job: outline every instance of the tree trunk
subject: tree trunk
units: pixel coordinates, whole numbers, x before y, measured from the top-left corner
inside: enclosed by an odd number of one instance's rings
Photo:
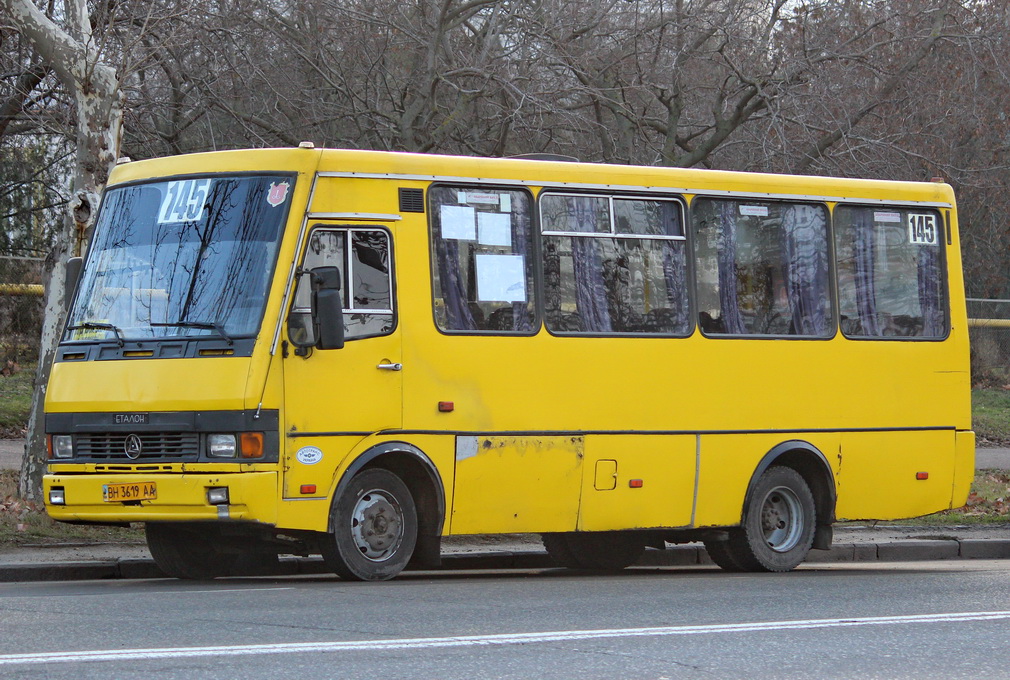
[[[99,195],[117,158],[122,124],[122,106],[121,95],[112,70],[105,67],[101,73],[96,68],[94,80],[104,80],[101,87],[93,87],[88,91],[78,90],[77,160],[74,177],[73,196],[59,236],[45,264],[46,290],[46,305],[40,344],[40,353],[19,485],[20,495],[27,499],[41,501],[41,486],[47,455],[45,432],[44,403],[51,369],[70,300],[66,288],[66,265],[69,257],[82,255],[98,208]]]
[[[20,495],[31,500],[41,500],[41,483],[46,457],[44,405],[49,375],[63,325],[68,301],[65,286],[66,261],[71,254],[83,254],[88,232],[98,208],[98,197],[117,158],[122,122],[122,95],[116,69],[102,62],[92,39],[92,27],[85,0],[69,0],[66,4],[69,32],[58,26],[41,12],[30,0],[0,0],[0,7],[6,9],[12,23],[29,41],[75,99],[77,119],[76,134],[77,156],[70,203],[67,215],[46,263],[46,306],[40,345],[40,354],[19,486]]]

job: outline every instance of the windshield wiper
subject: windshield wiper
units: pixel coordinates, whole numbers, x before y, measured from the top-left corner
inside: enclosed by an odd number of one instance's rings
[[[84,323],[72,325],[67,328],[67,331],[71,331],[85,329],[95,329],[112,331],[116,337],[117,344],[121,349],[125,344],[125,342],[120,329],[116,326],[112,324],[103,322],[82,322]]]
[[[180,321],[176,322],[151,322],[150,327],[169,327],[192,328],[214,330],[220,337],[226,341],[228,345],[232,345],[233,341],[220,324],[215,322],[191,321]]]

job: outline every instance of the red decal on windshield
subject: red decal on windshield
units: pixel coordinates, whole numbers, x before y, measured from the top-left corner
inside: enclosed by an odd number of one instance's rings
[[[267,197],[267,201],[271,206],[276,207],[282,204],[286,200],[288,191],[290,187],[290,183],[286,182],[275,183],[271,183],[269,189]]]

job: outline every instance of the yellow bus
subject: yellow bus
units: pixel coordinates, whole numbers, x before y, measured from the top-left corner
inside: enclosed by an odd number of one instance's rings
[[[702,540],[716,564],[731,570],[790,571],[813,549],[829,549],[834,521],[914,517],[963,504],[973,475],[974,435],[970,428],[969,349],[954,195],[948,185],[577,163],[546,159],[495,159],[312,148],[220,152],[120,163],[111,175],[45,396],[50,463],[43,487],[49,513],[59,521],[145,524],[149,550],[164,572],[177,577],[204,578],[273,568],[279,554],[321,554],[330,569],[346,579],[383,580],[411,566],[435,566],[444,535],[538,533],[558,566],[616,570],[634,563],[646,548]]]

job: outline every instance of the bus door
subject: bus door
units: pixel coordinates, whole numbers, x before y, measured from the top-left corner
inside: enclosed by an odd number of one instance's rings
[[[292,341],[299,332],[313,333],[309,320],[311,297],[311,271],[318,267],[335,267],[339,270],[345,341],[342,349],[288,349],[284,372],[285,401],[283,431],[287,435],[284,465],[285,498],[305,497],[304,485],[314,486],[321,495],[330,479],[320,479],[320,470],[331,470],[355,443],[373,432],[402,427],[401,336],[396,319],[393,283],[392,233],[387,227],[315,224],[310,230],[299,273],[288,328]],[[318,465],[325,456],[330,464]]]

